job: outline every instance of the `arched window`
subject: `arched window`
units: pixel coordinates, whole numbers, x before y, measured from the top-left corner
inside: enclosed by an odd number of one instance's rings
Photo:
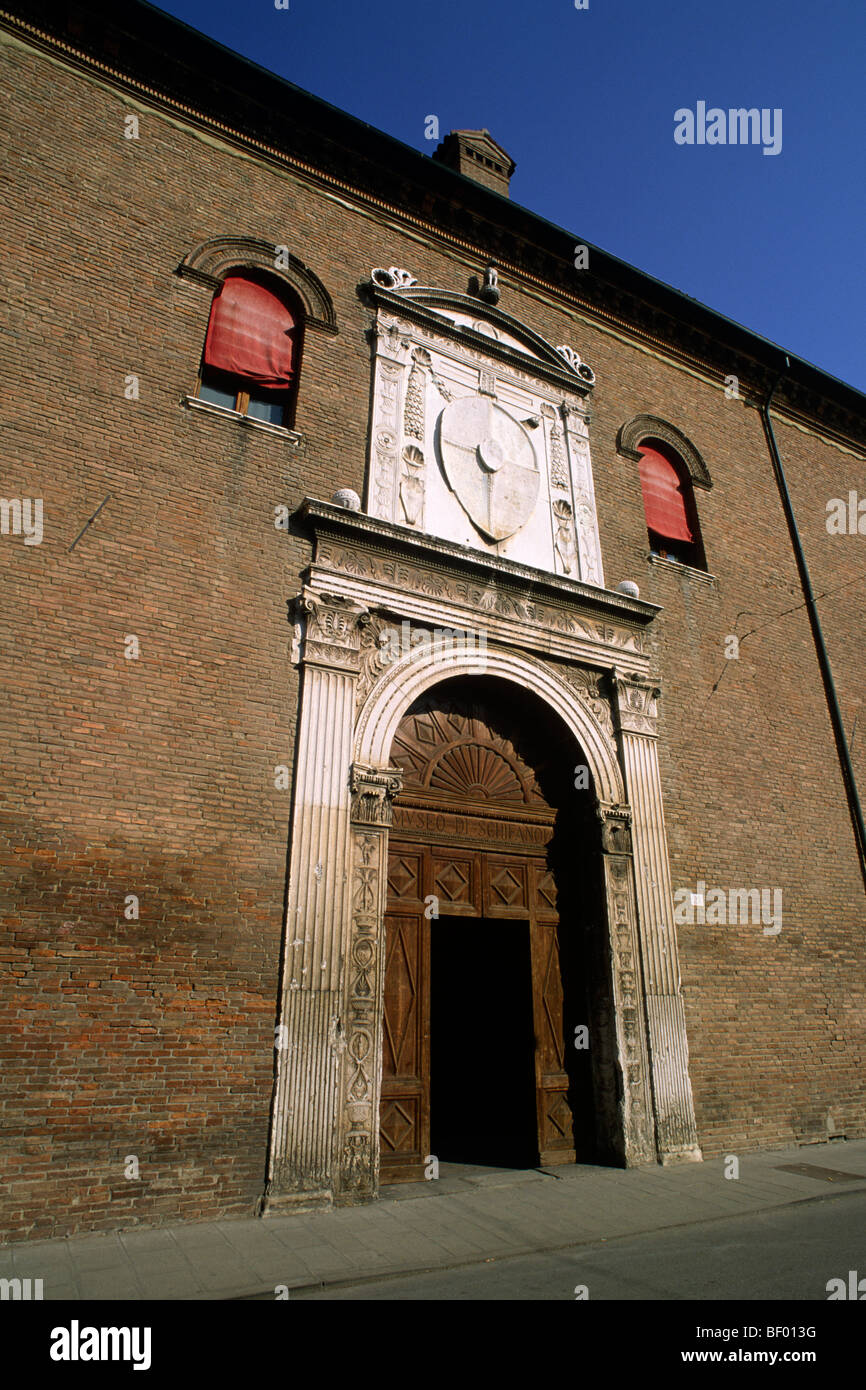
[[[638,446],[639,468],[647,527],[651,551],[664,558],[672,559],[699,569],[707,569],[690,476],[684,462],[668,444],[656,439],[645,439]]]
[[[277,279],[249,269],[230,270],[213,299],[204,347],[197,395],[201,399],[277,425],[291,427],[300,356],[302,321],[301,311],[290,291]]]

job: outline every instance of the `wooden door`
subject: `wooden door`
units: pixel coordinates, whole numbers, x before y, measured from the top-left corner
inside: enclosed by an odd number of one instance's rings
[[[538,1156],[543,1164],[575,1160],[566,1035],[574,1026],[565,1019],[555,886],[547,865],[556,812],[534,773],[543,761],[568,768],[569,751],[558,746],[554,731],[538,727],[533,711],[520,709],[520,696],[510,691],[504,712],[496,691],[477,684],[475,697],[459,698],[434,689],[414,704],[401,721],[392,745],[392,761],[404,770],[404,788],[396,803],[390,841],[385,929],[385,983],[382,1092],[380,1117],[382,1182],[421,1179],[430,1149],[430,990],[431,922],[424,905],[435,895],[440,916],[457,917],[470,933],[475,919],[529,924]],[[479,1104],[484,1105],[484,1066],[497,1064],[476,1041],[475,1054],[467,1041],[467,1084],[478,1088]],[[556,781],[545,773],[545,786]]]
[[[575,1154],[569,1094],[555,885],[542,859],[393,840],[389,851],[387,911],[385,921],[385,976],[382,1085],[380,1115],[381,1181],[386,1182],[421,1180],[430,1150],[430,984],[431,918],[425,915],[425,903],[435,894],[441,916],[529,921],[531,947],[538,1161],[544,1165],[574,1161]],[[466,920],[465,931],[472,932],[472,920]],[[479,978],[477,988],[483,991],[486,982]]]
[[[382,1182],[423,1179],[425,1158],[429,1151],[429,1037],[430,1015],[429,978],[430,937],[428,920],[424,916],[424,856],[422,847],[398,844],[390,846],[388,869],[388,906],[385,919],[385,974],[381,1100],[380,1107],[380,1169]]]
[[[575,1161],[574,1122],[569,1096],[570,1080],[567,1070],[566,1048],[573,1039],[567,1037],[560,946],[560,926],[556,906],[556,889],[553,876],[544,863],[530,865],[532,888],[532,927],[533,1007],[536,1043],[536,1090],[540,1163],[544,1166]]]

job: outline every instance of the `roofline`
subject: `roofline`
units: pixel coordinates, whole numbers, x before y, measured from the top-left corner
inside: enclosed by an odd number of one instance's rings
[[[228,75],[257,79],[253,91],[277,86],[312,118],[320,150],[313,150],[305,167],[326,172],[315,160],[322,150],[360,151],[365,162],[373,165],[383,151],[393,150],[393,184],[398,185],[401,172],[423,187],[425,204],[440,190],[445,197],[459,190],[461,210],[480,211],[490,231],[527,251],[528,262],[544,260],[540,241],[551,256],[571,262],[576,235],[523,205],[479,183],[238,53],[146,0],[127,0],[120,10],[113,0],[3,0],[0,21],[24,40],[59,52],[74,64],[78,57],[98,63],[108,78],[154,89],[167,103],[181,104],[170,88],[183,74],[184,60],[200,62],[204,51],[218,56]],[[742,324],[590,242],[581,241],[589,249],[592,272],[582,271],[572,294],[563,291],[562,276],[528,273],[529,280],[548,286],[555,297],[576,302],[577,311],[617,318],[617,311],[599,309],[598,302],[636,295],[648,313],[673,316],[681,326],[696,324],[712,344],[716,329],[724,329],[731,356],[739,351],[764,370],[753,383],[753,391],[765,393],[770,378],[787,373],[780,394],[792,410],[822,427],[819,413],[832,417],[826,431],[866,443],[866,393]],[[261,123],[267,145],[284,158],[305,161],[260,113],[268,107],[240,83],[234,94],[224,79],[215,84],[230,134],[246,140],[260,138],[243,125]],[[146,67],[148,30],[165,27],[184,36],[187,47],[176,44],[161,50],[158,76],[148,72],[146,85],[139,69]],[[203,103],[183,107],[202,120],[218,123],[212,84]],[[628,307],[617,320],[640,336],[666,344],[629,317]],[[83,16],[102,21],[92,34],[69,38]],[[478,244],[478,256],[522,270],[521,266]],[[835,408],[820,413],[811,398],[816,392]],[[134,35],[143,42],[119,50],[118,37]],[[348,184],[361,196],[371,196],[361,177]],[[245,97],[247,105],[239,110],[224,98],[231,95]],[[425,217],[446,237],[437,206],[436,218]],[[696,352],[692,359],[705,364],[708,359]],[[671,344],[673,354],[690,356]],[[792,384],[799,404],[790,400]],[[186,76],[200,70],[187,66]],[[580,289],[595,291],[583,297]]]

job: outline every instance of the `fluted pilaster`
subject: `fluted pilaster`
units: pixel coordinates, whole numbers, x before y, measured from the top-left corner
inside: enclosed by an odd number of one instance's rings
[[[658,689],[647,683],[614,677],[612,681],[622,764],[632,819],[640,944],[643,968],[651,1076],[659,1157],[665,1162],[700,1158],[688,1064],[688,1050],[680,976],[657,747],[657,711]]]
[[[288,898],[283,957],[283,990],[277,1039],[277,1063],[266,1210],[297,1201],[333,1200],[342,1055],[344,1048],[344,968],[350,925],[350,775],[356,682],[360,658],[360,628],[367,619],[366,609],[346,599],[306,589],[296,604],[302,639],[302,676]]]

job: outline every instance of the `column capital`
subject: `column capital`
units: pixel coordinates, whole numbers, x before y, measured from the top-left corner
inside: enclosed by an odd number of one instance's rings
[[[588,438],[589,407],[586,403],[564,399],[560,407],[560,413],[564,422],[566,429],[584,438]]]
[[[657,737],[658,701],[662,691],[658,685],[635,676],[625,676],[615,667],[608,678],[613,697],[612,702],[619,732],[644,735]]]
[[[371,614],[365,606],[345,596],[329,593],[306,586],[292,602],[295,631],[297,658],[304,665],[311,664],[357,674],[360,668],[361,631],[371,622]]]
[[[626,805],[607,803],[599,801],[596,807],[596,814],[601,826],[603,852],[607,854],[631,854],[632,850],[631,830],[632,814],[630,807]]]
[[[390,827],[393,821],[393,803],[403,786],[402,770],[394,768],[380,769],[353,763],[350,774],[350,788],[352,795],[351,821],[356,825],[366,825],[384,828]]]

